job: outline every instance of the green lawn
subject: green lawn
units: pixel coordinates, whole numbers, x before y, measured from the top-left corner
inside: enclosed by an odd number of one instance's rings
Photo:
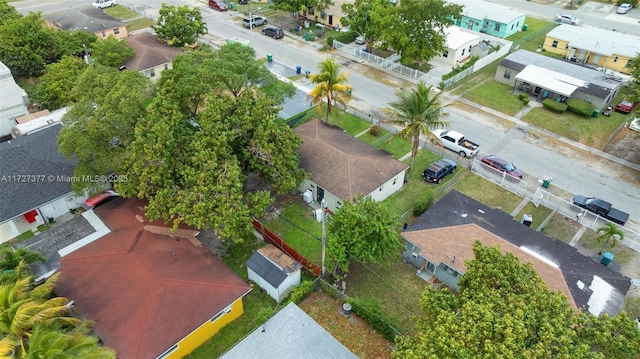
[[[118,5],[116,6],[110,7],[103,9],[104,12],[113,17],[120,20],[125,22],[128,20],[142,16],[125,6]]]
[[[502,189],[499,185],[487,180],[480,176],[472,173],[470,173],[458,181],[454,187],[458,191],[490,207],[499,209],[508,214],[512,212],[522,200],[522,198],[511,192]]]
[[[464,93],[463,97],[469,100],[496,110],[509,115],[515,115],[524,108],[524,104],[516,95],[512,94],[513,87],[503,84],[491,79],[480,86],[471,89]]]
[[[579,223],[572,219],[570,219],[563,215],[558,213],[555,213],[553,218],[547,224],[541,232],[542,233],[549,237],[558,239],[563,241],[569,244],[577,232],[581,226]]]
[[[552,212],[552,210],[546,207],[541,205],[537,207],[531,202],[528,202],[522,210],[515,216],[515,220],[519,222],[521,221],[524,214],[531,214],[533,221],[531,227],[533,229],[537,229]]]
[[[527,16],[524,23],[528,25],[527,31],[521,31],[510,36],[506,39],[513,42],[513,49],[522,49],[534,52],[538,49],[538,47],[543,45],[547,33],[557,26],[557,23],[528,17]]]
[[[615,247],[611,247],[612,241],[611,241],[603,248],[604,242],[597,241],[598,233],[592,229],[587,229],[580,239],[578,245],[589,249],[597,253],[601,251],[606,252],[610,252],[614,254],[614,262],[620,265],[626,265],[633,257],[635,253],[633,250],[625,246],[620,243],[616,243]]]

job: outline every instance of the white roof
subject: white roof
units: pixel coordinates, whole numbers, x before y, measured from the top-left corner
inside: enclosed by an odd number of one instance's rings
[[[70,107],[65,107],[60,109],[59,109],[40,117],[31,120],[26,122],[15,125],[12,129],[12,132],[15,138],[16,137],[37,131],[61,122],[62,118],[66,113]]]
[[[556,27],[547,34],[547,37],[568,41],[570,46],[575,48],[582,49],[598,54],[609,56],[616,54],[632,58],[637,56],[640,51],[640,36],[637,36],[624,33],[586,26],[580,27],[574,26],[567,24],[563,24]]]
[[[452,0],[450,2],[465,6],[462,11],[463,15],[471,18],[480,20],[489,19],[500,23],[507,24],[526,15],[522,12],[516,11],[509,7],[489,2],[478,0]]]
[[[481,37],[477,32],[473,32],[456,26],[451,26],[444,30],[447,36],[446,43],[447,48],[452,49],[457,49],[465,45],[470,42],[475,40],[480,41]]]
[[[516,79],[540,86],[567,97],[571,96],[576,89],[587,85],[588,82],[560,73],[547,69],[533,65],[528,65],[521,72],[516,75]]]

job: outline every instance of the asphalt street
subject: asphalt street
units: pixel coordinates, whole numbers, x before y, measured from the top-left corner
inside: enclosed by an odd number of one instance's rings
[[[599,197],[613,203],[616,208],[629,212],[633,221],[640,222],[640,189],[621,180],[612,175],[610,168],[616,168],[616,164],[602,168],[586,160],[579,160],[573,156],[560,154],[552,148],[537,145],[526,136],[519,136],[509,131],[510,126],[505,126],[484,112],[473,109],[466,111],[451,107],[447,109],[453,129],[466,134],[469,139],[480,144],[481,156],[491,150],[497,150],[494,154],[511,160],[528,175],[526,179],[533,183],[544,176],[553,176],[553,185],[570,193]],[[208,9],[205,1],[128,0],[120,2],[147,17],[156,19],[162,2],[174,5],[186,4],[200,7],[213,41],[221,46],[227,38],[241,37],[251,41],[258,57],[273,56],[274,62],[269,65],[275,73],[294,70],[296,66],[301,66],[303,71],[315,72],[318,63],[329,55],[319,51],[322,45],[301,41],[297,37],[287,36],[282,40],[276,40],[263,36],[258,28],[253,31],[241,27],[239,13],[232,11],[221,13]],[[394,93],[399,87],[372,75],[374,71],[361,70],[367,67],[332,53],[335,58],[344,65],[349,74],[349,82],[355,89],[353,94],[356,99],[350,104],[366,115],[378,116],[380,107],[387,107],[388,103],[394,100]],[[635,13],[623,20],[611,16],[610,9],[583,9],[579,16],[588,26],[592,23],[608,28],[616,28],[622,31],[631,32],[639,30],[640,26],[627,20],[635,18]],[[20,12],[37,11],[50,12],[57,6],[58,12],[72,7],[90,5],[91,1],[26,0],[12,3]],[[299,90],[294,98],[286,102],[281,112],[282,116],[298,113],[309,106],[306,96],[312,85],[303,80],[295,82]],[[554,17],[556,13],[566,12],[560,8],[523,0],[516,3],[527,13],[538,13],[546,17]],[[516,8],[515,1],[493,0],[499,3],[507,3]],[[410,84],[414,80],[407,78],[399,81]],[[386,74],[400,79],[400,75]],[[260,12],[258,4],[254,11]]]

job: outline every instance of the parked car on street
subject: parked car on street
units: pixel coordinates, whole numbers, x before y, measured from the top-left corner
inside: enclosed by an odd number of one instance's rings
[[[582,21],[579,19],[571,15],[565,14],[560,14],[556,16],[556,22],[568,24],[576,26],[582,26]]]
[[[270,26],[271,27],[267,27],[262,30],[262,34],[273,38],[274,39],[282,39],[284,36],[284,32],[281,28]]]
[[[228,9],[228,7],[223,1],[219,0],[209,0],[208,4],[210,8],[221,12],[229,10]]]
[[[119,194],[115,191],[110,189],[108,190],[104,190],[99,194],[94,196],[87,199],[82,206],[85,210],[89,210],[93,209],[98,206],[108,202],[113,199],[119,197]]]
[[[251,18],[247,18],[249,17],[243,19],[243,26],[247,28],[254,28],[257,26],[266,25],[267,23],[267,18],[263,16],[252,16]]]
[[[103,9],[109,7],[111,7],[117,5],[116,1],[114,0],[95,0],[93,4],[93,7],[99,9]]]
[[[523,172],[517,168],[510,162],[494,155],[485,155],[481,160],[481,162],[489,166],[507,174],[508,175],[518,179],[523,179]]]
[[[579,207],[601,216],[611,221],[620,225],[624,225],[629,217],[628,213],[618,210],[612,207],[611,203],[605,201],[594,197],[587,197],[579,195],[575,195],[571,200],[571,203]]]
[[[356,43],[354,44],[360,45],[364,45],[366,42],[365,38],[363,36],[360,36],[356,37],[354,41]]]
[[[634,109],[636,107],[637,103],[633,103],[629,101],[625,98],[617,105],[616,104],[615,110],[619,112],[627,114],[631,113]]]
[[[620,5],[616,11],[617,14],[626,14],[634,7],[630,4],[628,3],[624,3]]]
[[[449,174],[453,173],[457,167],[456,163],[450,160],[444,158],[435,161],[426,168],[423,173],[422,177],[425,181],[438,184],[441,180]]]

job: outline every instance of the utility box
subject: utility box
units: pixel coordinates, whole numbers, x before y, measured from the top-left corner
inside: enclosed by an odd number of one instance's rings
[[[601,260],[601,264],[608,266],[613,259],[614,258],[614,254],[610,252],[605,252]]]
[[[522,224],[523,224],[528,227],[531,227],[532,223],[532,215],[530,214],[524,214],[522,218]]]

